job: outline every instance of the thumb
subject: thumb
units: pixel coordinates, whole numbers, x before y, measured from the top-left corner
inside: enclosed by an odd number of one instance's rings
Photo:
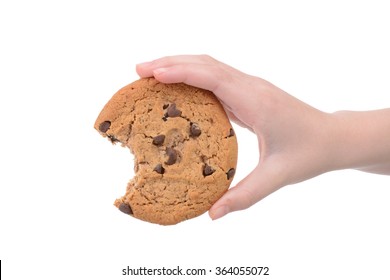
[[[209,211],[210,218],[214,220],[222,217],[231,212],[246,209],[267,196],[281,187],[282,185],[280,178],[280,174],[275,170],[274,166],[264,162],[258,164],[254,170],[234,187],[229,189],[211,208]]]

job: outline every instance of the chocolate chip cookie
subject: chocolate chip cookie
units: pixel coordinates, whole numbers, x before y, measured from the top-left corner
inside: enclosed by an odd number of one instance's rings
[[[128,147],[134,155],[134,161],[135,177],[128,183],[125,195],[115,201],[114,205],[122,212],[142,220],[163,225],[171,225],[198,216],[207,211],[227,190],[235,174],[237,158],[237,143],[235,134],[223,108],[219,101],[211,92],[183,84],[163,84],[152,78],[147,78],[136,81],[119,90],[104,107],[97,119],[94,126],[99,133],[110,140],[113,144],[119,143]]]

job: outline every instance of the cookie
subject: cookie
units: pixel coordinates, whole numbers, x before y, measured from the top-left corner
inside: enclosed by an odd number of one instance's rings
[[[135,177],[128,183],[125,195],[115,201],[114,205],[122,212],[142,220],[163,225],[171,225],[204,214],[226,192],[235,174],[237,159],[237,143],[235,134],[223,107],[214,94],[208,91],[183,84],[163,84],[152,78],[138,80],[120,89],[105,106],[99,115],[94,126],[96,130],[114,144],[119,143],[129,148],[134,155],[134,163]]]

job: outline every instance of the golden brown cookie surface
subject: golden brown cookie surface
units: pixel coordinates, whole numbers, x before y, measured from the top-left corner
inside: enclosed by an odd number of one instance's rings
[[[174,224],[198,216],[209,210],[213,203],[221,197],[229,187],[235,172],[237,159],[237,144],[235,135],[231,125],[220,103],[214,95],[210,92],[183,84],[161,84],[153,78],[139,80],[119,90],[104,107],[97,119],[94,128],[114,143],[119,142],[130,148],[135,158],[134,166],[136,175],[128,184],[126,194],[115,201],[115,205],[123,212],[143,220],[164,225]]]

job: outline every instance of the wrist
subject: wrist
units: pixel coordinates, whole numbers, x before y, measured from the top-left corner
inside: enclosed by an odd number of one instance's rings
[[[330,170],[335,170],[348,169],[353,168],[355,161],[352,156],[352,150],[354,145],[351,141],[352,128],[351,127],[350,112],[346,111],[336,111],[336,112],[329,114],[329,123],[328,144],[329,142],[328,149],[329,153],[328,158]]]
[[[332,170],[343,169],[357,169],[366,171],[384,173],[378,171],[381,166],[388,165],[390,157],[390,117],[390,110],[382,110],[361,112],[347,111],[338,111],[330,115],[332,125],[330,136],[332,138],[331,145],[332,156],[334,159],[332,165]]]

